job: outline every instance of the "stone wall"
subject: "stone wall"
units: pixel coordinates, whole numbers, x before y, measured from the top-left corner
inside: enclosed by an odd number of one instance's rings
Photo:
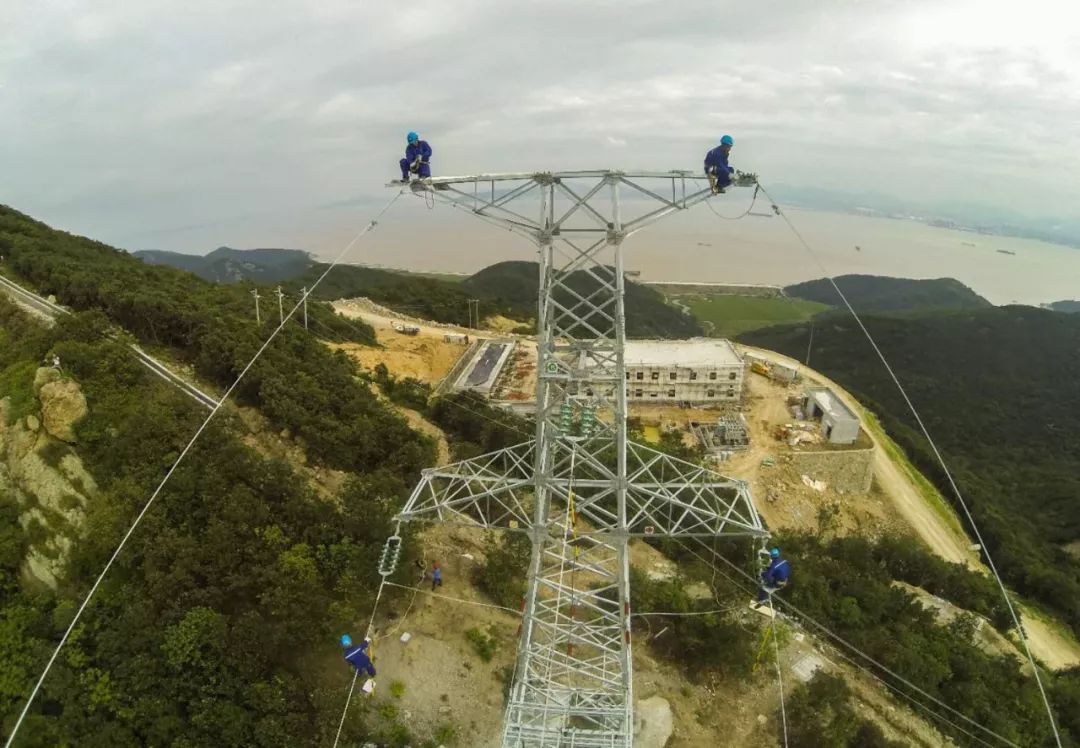
[[[786,461],[796,472],[826,483],[828,489],[841,493],[866,494],[870,491],[873,475],[873,465],[874,447],[864,449],[816,451],[801,450],[789,452]]]

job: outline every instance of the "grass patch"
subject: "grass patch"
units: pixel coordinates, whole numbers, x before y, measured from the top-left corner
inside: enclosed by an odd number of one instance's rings
[[[816,314],[831,308],[826,305],[815,302],[785,297],[746,296],[726,294],[672,296],[673,301],[687,306],[692,314],[713,337],[733,337],[742,333],[774,325],[804,322]]]
[[[497,648],[497,642],[494,636],[479,629],[474,627],[465,632],[466,637],[482,661],[486,663],[491,661]]]
[[[405,683],[399,680],[395,680],[390,683],[389,690],[392,696],[397,699],[401,699],[404,695],[406,691]]]
[[[433,737],[438,744],[449,745],[453,745],[457,742],[458,734],[457,730],[453,725],[447,724],[442,724],[436,728]]]
[[[965,543],[971,543],[958,516],[952,506],[938,489],[911,463],[903,449],[890,438],[874,413],[863,409],[864,420],[868,429],[876,438],[891,460],[900,466],[922,496],[924,500],[947,525],[965,539]]]
[[[25,415],[35,412],[37,408],[37,403],[33,391],[33,382],[37,367],[35,361],[21,361],[11,365],[0,371],[0,398],[10,397],[9,424]]]

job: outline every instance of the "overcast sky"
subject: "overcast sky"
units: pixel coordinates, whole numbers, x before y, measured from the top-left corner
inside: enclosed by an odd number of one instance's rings
[[[726,131],[737,140],[733,162],[768,182],[882,192],[991,205],[1034,215],[1075,214],[1080,195],[1080,22],[1066,0],[932,0],[616,1],[419,0],[389,3],[366,0],[96,0],[88,2],[0,0],[0,201],[60,227],[131,249],[154,247],[201,253],[219,245],[311,247],[325,238],[324,224],[343,221],[341,205],[371,206],[385,195],[384,182],[395,176],[407,129],[416,129],[434,145],[436,173],[600,167],[699,168],[703,153]]]

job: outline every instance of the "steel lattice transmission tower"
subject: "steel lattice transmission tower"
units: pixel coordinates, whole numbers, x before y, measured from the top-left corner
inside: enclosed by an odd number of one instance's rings
[[[510,748],[598,747],[631,748],[633,736],[633,709],[628,542],[631,537],[766,536],[745,484],[627,440],[623,239],[660,219],[712,197],[704,179],[685,172],[625,172],[604,170],[483,175],[432,179],[406,187],[531,239],[539,252],[538,369],[535,439],[515,446],[441,468],[427,469],[399,517],[403,521],[430,520],[487,528],[504,528],[529,533],[532,549],[516,665],[503,727],[503,746]],[[738,185],[754,185],[754,177],[745,177]]]

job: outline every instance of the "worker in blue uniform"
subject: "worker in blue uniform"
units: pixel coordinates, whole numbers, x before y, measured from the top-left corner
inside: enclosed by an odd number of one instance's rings
[[[359,646],[354,646],[351,637],[347,634],[341,636],[341,641],[344,651],[344,659],[352,665],[358,673],[365,674],[369,677],[375,677],[376,671],[368,653],[368,649],[370,644],[370,640],[366,638]]]
[[[783,559],[779,548],[774,547],[769,552],[770,564],[761,574],[762,586],[758,593],[757,599],[754,604],[755,608],[759,607],[769,599],[771,595],[782,589],[787,585],[790,578],[791,568],[787,560]]]
[[[432,149],[426,141],[420,139],[416,132],[412,131],[407,134],[407,145],[404,158],[399,161],[402,176],[401,181],[406,184],[410,178],[410,174],[416,174],[420,179],[431,178],[430,159],[432,155]]]
[[[709,180],[712,193],[716,194],[724,192],[726,187],[731,184],[734,168],[728,164],[728,158],[734,142],[732,136],[725,134],[722,138],[719,146],[710,150],[706,155],[704,163],[705,172]]]

